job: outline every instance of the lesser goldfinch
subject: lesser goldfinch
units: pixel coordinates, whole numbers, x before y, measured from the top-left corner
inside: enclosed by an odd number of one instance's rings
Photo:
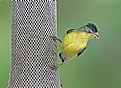
[[[93,38],[98,39],[99,39],[99,36],[97,28],[95,25],[96,24],[90,23],[89,23],[84,26],[78,29],[71,29],[67,31],[67,36],[66,34],[64,38],[62,42],[61,40],[54,37],[53,38],[60,41],[62,44],[62,51],[59,55],[62,61],[62,64],[61,63],[58,67],[57,65],[57,68],[60,66],[67,61],[75,58],[82,54],[82,52],[86,49],[88,42],[90,39],[95,39]]]

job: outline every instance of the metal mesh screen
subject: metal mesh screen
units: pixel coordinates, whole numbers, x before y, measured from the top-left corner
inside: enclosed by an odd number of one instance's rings
[[[56,1],[54,0],[38,0],[33,1],[21,0],[13,0],[12,3],[12,60],[10,78],[8,88],[60,88],[60,85],[58,71],[52,70],[51,66],[53,65],[57,65],[57,56],[56,45],[50,36],[53,35],[57,36],[56,35]]]

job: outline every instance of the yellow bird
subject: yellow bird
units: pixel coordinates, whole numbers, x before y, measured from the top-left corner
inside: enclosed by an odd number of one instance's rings
[[[90,39],[95,39],[93,38],[99,39],[98,31],[96,26],[92,23],[88,23],[88,24],[78,29],[71,29],[67,31],[67,36],[66,34],[62,42],[60,39],[54,38],[53,39],[59,40],[62,44],[62,51],[59,55],[62,61],[62,64],[61,63],[58,67],[57,65],[57,68],[67,61],[75,58],[82,54],[82,52],[86,49],[88,42]]]

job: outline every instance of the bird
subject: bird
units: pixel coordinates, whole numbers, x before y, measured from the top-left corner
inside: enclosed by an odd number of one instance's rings
[[[70,60],[74,59],[78,57],[84,52],[87,47],[89,40],[94,39],[99,39],[98,29],[97,28],[95,24],[93,23],[87,23],[87,24],[77,29],[70,29],[68,30],[66,35],[64,37],[62,41],[55,36],[52,37],[54,41],[57,40],[61,42],[62,44],[62,51],[63,52],[59,53],[59,56],[62,62],[60,65],[54,67],[57,69],[58,68],[65,63]]]

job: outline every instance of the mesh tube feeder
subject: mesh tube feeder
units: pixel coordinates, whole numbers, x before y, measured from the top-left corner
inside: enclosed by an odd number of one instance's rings
[[[53,65],[57,65],[57,47],[55,43],[51,37],[52,35],[57,36],[56,29],[57,28],[56,21],[56,1],[54,0],[13,0],[12,3],[12,56],[11,67],[10,78],[8,86],[8,88],[60,88],[60,83],[59,79],[58,70],[52,70],[51,66]]]

